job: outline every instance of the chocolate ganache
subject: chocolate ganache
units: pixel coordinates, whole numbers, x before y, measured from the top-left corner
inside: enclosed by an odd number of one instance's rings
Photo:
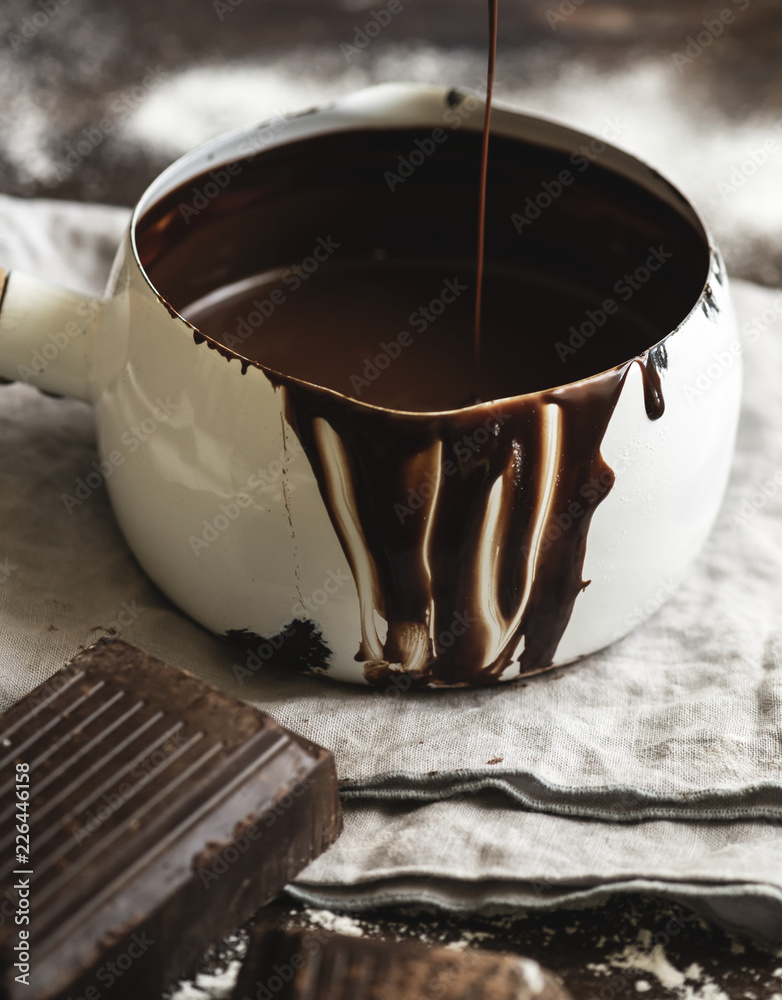
[[[362,640],[356,654],[370,683],[382,684],[404,672],[413,686],[475,684],[542,671],[550,665],[580,591],[590,521],[615,481],[600,446],[630,367],[640,365],[649,419],[662,416],[665,346],[652,347],[687,316],[702,291],[709,267],[708,244],[683,203],[658,197],[602,163],[592,150],[563,151],[493,133],[488,172],[479,403],[475,401],[476,200],[482,138],[463,112],[467,98],[451,92],[444,101],[439,129],[364,127],[288,142],[234,165],[230,182],[197,211],[186,211],[209,174],[170,193],[149,209],[137,226],[136,241],[143,267],[168,304],[195,327],[194,338],[243,368],[258,367],[280,392],[287,422],[303,446],[358,588]],[[565,172],[573,177],[544,211],[537,196]],[[415,149],[424,154],[413,172],[400,170]],[[578,508],[568,530],[559,529],[561,517]]]

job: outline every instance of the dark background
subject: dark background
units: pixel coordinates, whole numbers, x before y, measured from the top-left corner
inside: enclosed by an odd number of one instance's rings
[[[96,201],[132,206],[154,175],[191,145],[245,121],[301,107],[379,81],[404,78],[469,87],[485,67],[486,5],[482,0],[403,0],[404,11],[363,51],[347,59],[342,47],[384,2],[357,0],[223,0],[124,0],[3,0],[0,16],[0,194]],[[732,276],[782,286],[782,4],[777,0],[723,0],[713,3],[667,0],[648,2],[502,0],[496,98],[514,107],[549,113],[593,132],[612,115],[627,121],[629,127],[618,142],[664,169],[696,200],[721,243]],[[386,933],[452,940],[466,932],[484,946],[526,952],[562,974],[576,998],[645,996],[649,1000],[683,995],[663,988],[654,976],[610,968],[605,957],[638,940],[665,941],[666,956],[678,970],[699,963],[707,977],[691,981],[692,996],[769,998],[782,995],[782,959],[730,938],[701,921],[672,936],[665,929],[681,909],[661,901],[617,896],[590,910],[521,914],[516,921],[445,920],[430,914],[380,913],[365,923]],[[764,165],[726,191],[732,173],[769,138],[779,147]],[[726,9],[736,16],[692,58],[686,46]],[[648,993],[635,989],[639,978],[652,984]]]
[[[363,50],[347,60],[341,48],[383,3],[372,0],[38,0],[4,0],[0,8],[0,191],[13,195],[54,197],[132,205],[160,169],[195,143],[238,124],[342,94],[373,82],[403,78],[470,87],[483,70],[487,4],[481,0],[404,0],[404,10]],[[500,0],[497,100],[556,116],[595,132],[605,119],[618,113],[630,126],[617,142],[666,171],[703,210],[723,248],[731,274],[774,286],[782,285],[782,198],[774,196],[782,179],[782,3],[778,0],[718,0],[709,4],[690,0],[580,0]],[[736,193],[720,194],[718,187],[758,144],[771,136],[779,152]],[[73,170],[55,169],[85,132],[108,117],[114,127]],[[694,59],[674,61],[723,10],[734,16]],[[164,80],[145,91],[150,71],[160,70]]]

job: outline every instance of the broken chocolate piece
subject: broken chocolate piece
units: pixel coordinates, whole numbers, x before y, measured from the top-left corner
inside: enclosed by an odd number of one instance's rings
[[[206,949],[249,918],[338,836],[342,823],[332,754],[285,730],[261,712],[126,643],[114,640],[95,644],[14,706],[0,721],[0,782],[4,801],[0,816],[0,922],[1,996],[10,1000],[49,1000],[56,997],[155,997],[172,981],[192,971]]]
[[[297,930],[268,930],[268,925],[262,923],[253,930],[246,958],[232,1000],[330,1000],[484,1000],[568,1000],[569,995],[553,976],[532,959],[475,949],[455,950],[441,947],[433,948],[414,942],[398,942],[331,934],[312,928]]]

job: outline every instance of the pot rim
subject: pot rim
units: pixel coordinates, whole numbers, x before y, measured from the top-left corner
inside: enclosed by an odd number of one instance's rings
[[[442,410],[413,411],[373,404],[319,384],[291,376],[241,354],[203,333],[170,305],[148,275],[140,259],[135,235],[139,219],[153,204],[183,182],[183,176],[197,177],[205,168],[218,169],[243,157],[235,155],[237,142],[281,119],[287,124],[281,135],[265,143],[256,155],[299,139],[336,131],[357,131],[381,124],[385,127],[442,124],[442,106],[455,107],[468,97],[479,102],[475,110],[485,107],[484,100],[463,90],[428,84],[401,82],[374,85],[299,112],[268,118],[227,131],[186,152],[161,172],[144,191],[132,211],[129,226],[129,240],[133,261],[149,288],[191,337],[195,331],[229,361],[236,358],[244,367],[257,367],[276,379],[339,398],[354,406],[407,418],[447,417],[472,411],[482,414],[504,401],[538,397],[585,386],[608,377],[620,377],[633,363],[645,364],[653,353],[663,351],[667,343],[704,305],[712,293],[710,279],[714,273],[724,280],[725,269],[718,247],[698,209],[674,184],[646,162],[605,140],[606,150],[600,155],[604,165],[680,211],[708,247],[708,263],[702,288],[689,311],[672,330],[641,352],[609,368],[579,379],[542,389]],[[553,119],[521,112],[492,100],[491,132],[571,153],[576,144],[593,141],[596,137]],[[482,130],[466,120],[462,127],[475,133]]]

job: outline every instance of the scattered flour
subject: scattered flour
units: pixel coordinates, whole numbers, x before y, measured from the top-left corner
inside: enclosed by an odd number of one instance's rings
[[[167,1000],[231,1000],[243,959],[247,952],[248,938],[246,932],[241,930],[229,935],[224,944],[229,946],[237,957],[229,962],[224,971],[211,974],[204,973],[197,975],[194,981],[183,981],[175,987]]]
[[[587,965],[590,969],[608,974],[617,969],[636,970],[652,974],[663,987],[675,993],[679,1000],[732,1000],[697,963],[692,963],[683,971],[676,969],[669,960],[661,944],[652,945],[652,932],[645,929],[638,932],[638,944],[625,947],[623,951],[610,956],[605,963]],[[647,994],[653,987],[651,983],[642,978],[634,983],[636,991]]]
[[[680,994],[681,1000],[735,1000],[735,998],[731,998],[711,980],[709,980],[698,986],[687,986]]]
[[[315,910],[305,909],[302,914],[311,923],[329,932],[357,937],[385,932],[394,934],[399,938],[404,938],[408,928],[406,924],[393,924],[383,927],[345,915],[339,915],[327,910]],[[422,943],[460,951],[472,946],[480,946],[483,941],[495,937],[491,932],[462,929],[458,939],[445,943],[425,931],[416,933],[417,940]]]
[[[237,980],[241,965],[239,959],[230,963],[224,972],[217,974],[201,974],[197,976],[194,982],[183,982],[171,996],[169,1000],[230,1000]]]
[[[686,978],[685,974],[676,969],[668,960],[662,945],[657,944],[649,951],[641,950],[633,945],[629,945],[618,955],[609,957],[609,963],[616,968],[621,968],[645,971],[655,976],[663,986],[669,989],[674,989],[684,985]]]
[[[329,932],[357,937],[364,936],[365,930],[359,922],[352,917],[336,914],[326,910],[308,910],[304,910],[304,915],[314,924]]]
[[[484,940],[494,938],[493,934],[481,931],[472,931],[462,928],[459,939],[446,943],[444,946],[452,950],[463,950],[473,945],[480,946]]]
[[[489,932],[479,931],[472,931],[465,929],[461,931],[462,938],[467,943],[478,943],[478,944],[487,939],[491,939],[495,936]]]

